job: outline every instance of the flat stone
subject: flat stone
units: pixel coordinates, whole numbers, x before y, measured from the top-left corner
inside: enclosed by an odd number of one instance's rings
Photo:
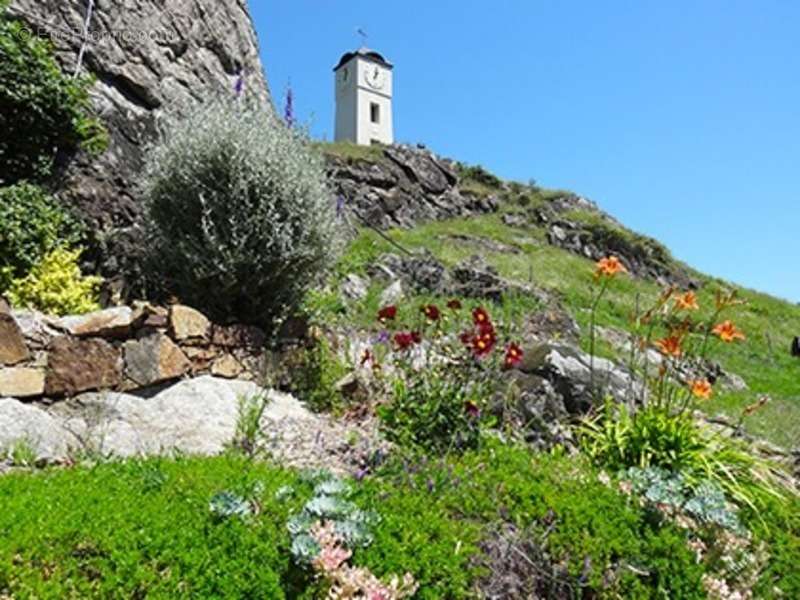
[[[169,312],[166,308],[150,304],[149,302],[143,301],[135,301],[133,304],[133,315],[132,319],[134,328],[167,328]]]
[[[211,323],[207,317],[198,311],[187,306],[179,305],[175,305],[170,308],[169,315],[169,322],[170,334],[174,340],[182,342],[195,341],[203,342],[208,341],[211,327]]]
[[[165,335],[157,332],[140,339],[127,341],[123,346],[125,365],[125,374],[128,378],[141,386],[147,386],[178,378],[190,371],[192,365],[190,361],[177,345]]]
[[[12,315],[20,328],[23,336],[27,344],[30,349],[43,349],[47,347],[54,338],[67,333],[60,327],[60,320],[36,311],[14,311]]]
[[[99,338],[79,339],[62,336],[57,338],[50,344],[45,386],[45,393],[49,396],[70,396],[82,391],[114,388],[120,385],[122,381],[123,362],[120,351],[106,341]]]
[[[0,398],[0,452],[11,450],[15,445],[25,443],[34,453],[37,460],[51,461],[62,460],[68,456],[70,448],[77,445],[77,440],[60,424],[58,420],[40,408],[23,403],[18,400],[9,398]]]
[[[237,324],[228,326],[213,326],[212,343],[217,346],[228,348],[261,348],[265,345],[266,337],[265,333],[257,327]]]
[[[191,363],[191,372],[194,374],[209,371],[213,362],[218,358],[219,352],[214,348],[187,347],[183,347],[182,350]]]
[[[128,306],[121,306],[93,312],[83,315],[63,317],[60,324],[71,334],[79,337],[100,337],[115,338],[124,337],[129,334],[133,321],[133,311]]]
[[[22,367],[13,367],[11,368],[0,369],[0,397],[28,398],[42,396],[45,388],[45,373],[43,369]]]
[[[29,358],[29,353],[21,330],[14,317],[9,314],[0,313],[0,365],[13,365],[21,362]]]
[[[234,379],[243,373],[245,369],[238,360],[229,354],[225,354],[214,362],[211,369],[211,373],[212,375],[229,379]]]

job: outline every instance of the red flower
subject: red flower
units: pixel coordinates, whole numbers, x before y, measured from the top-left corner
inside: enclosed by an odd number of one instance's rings
[[[520,364],[523,356],[523,352],[519,345],[512,343],[507,346],[504,362],[504,366],[508,369],[512,368]]]
[[[489,320],[478,325],[477,328],[479,335],[490,335],[495,336],[495,330],[494,326]]]
[[[430,304],[425,306],[421,307],[421,310],[429,321],[437,321],[441,318],[441,314],[439,309],[436,305]]]
[[[390,320],[394,320],[397,314],[397,307],[394,305],[390,305],[380,309],[378,312],[378,320],[383,321]]]
[[[412,332],[411,333],[412,340],[414,344],[420,344],[422,341],[422,337],[420,332],[416,331]]]
[[[479,418],[481,413],[480,409],[477,404],[471,401],[466,401],[464,404],[464,409],[466,414],[470,417],[475,419]]]
[[[491,325],[491,321],[488,312],[484,308],[480,307],[472,310],[473,319],[474,323],[479,326],[487,324]]]
[[[473,333],[469,331],[466,331],[461,334],[460,334],[459,338],[462,343],[467,346],[471,345],[472,340],[473,336]]]
[[[394,341],[396,345],[399,350],[404,350],[410,347],[414,342],[414,337],[412,333],[406,332],[399,332],[394,335]]]
[[[450,299],[447,304],[447,308],[451,309],[452,310],[459,310],[463,307],[462,306],[461,302],[457,299]]]
[[[487,356],[493,349],[496,343],[496,335],[493,328],[487,328],[482,331],[479,331],[472,341],[472,348],[473,354],[477,357]]]

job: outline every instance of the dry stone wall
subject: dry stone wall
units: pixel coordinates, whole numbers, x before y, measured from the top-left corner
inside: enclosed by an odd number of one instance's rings
[[[254,380],[263,372],[265,334],[256,327],[240,325],[219,326],[213,323],[201,313],[187,306],[158,307],[143,302],[129,306],[114,307],[85,315],[56,318],[33,312],[12,312],[8,306],[0,306],[0,396],[24,399],[71,397],[84,392],[98,390],[131,391],[183,378],[209,374],[222,378]]]

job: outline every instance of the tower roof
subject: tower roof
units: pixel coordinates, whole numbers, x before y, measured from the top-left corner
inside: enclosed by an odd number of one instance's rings
[[[363,46],[354,51],[345,53],[341,58],[333,70],[335,71],[355,57],[358,56],[381,65],[392,70],[393,65],[389,62],[378,52]]]

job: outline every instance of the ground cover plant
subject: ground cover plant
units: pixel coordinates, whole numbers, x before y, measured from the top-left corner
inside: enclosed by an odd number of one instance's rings
[[[654,527],[648,512],[597,479],[597,472],[584,462],[564,456],[531,455],[527,449],[489,442],[482,449],[447,458],[405,463],[399,459],[363,481],[322,482],[233,455],[207,459],[155,459],[12,475],[0,478],[0,497],[5,508],[0,517],[0,531],[8,542],[0,548],[0,592],[16,596],[100,598],[110,595],[160,597],[292,597],[324,591],[310,569],[292,557],[292,520],[321,504],[319,497],[342,493],[342,483],[352,489],[342,500],[380,518],[369,527],[371,543],[352,548],[348,560],[354,569],[367,569],[388,586],[396,574],[398,589],[413,576],[419,598],[464,598],[479,595],[475,582],[492,567],[475,556],[481,540],[502,523],[533,524],[552,561],[563,566],[586,591],[654,598],[660,593],[672,593],[672,597],[699,597],[701,571],[679,530],[670,524]],[[334,488],[313,490],[323,483]]]

